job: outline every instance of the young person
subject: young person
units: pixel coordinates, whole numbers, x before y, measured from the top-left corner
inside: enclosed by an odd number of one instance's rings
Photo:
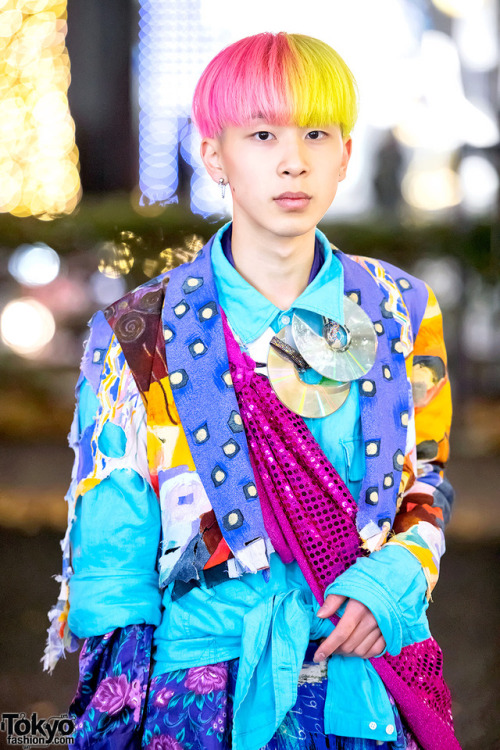
[[[325,43],[303,35],[262,33],[228,46],[206,67],[195,92],[192,117],[201,134],[201,154],[210,177],[233,195],[233,220],[218,230],[195,259],[143,285],[92,319],[77,388],[78,406],[69,440],[77,453],[71,485],[60,602],[52,612],[45,666],[52,669],[59,655],[85,637],[80,657],[80,682],[70,710],[76,721],[77,748],[227,748],[254,750],[262,747],[413,748],[455,748],[449,692],[442,678],[442,655],[430,634],[425,613],[444,549],[443,528],[454,496],[442,472],[448,453],[451,408],[440,312],[434,294],[424,283],[386,262],[343,254],[317,228],[348,169],[357,104],[355,80],[343,60]]]

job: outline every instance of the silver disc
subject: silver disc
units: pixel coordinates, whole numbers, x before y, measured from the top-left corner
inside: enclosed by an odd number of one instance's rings
[[[290,410],[304,417],[317,418],[327,416],[341,407],[347,398],[351,387],[349,382],[339,382],[324,378],[317,384],[309,384],[301,380],[298,369],[289,358],[271,346],[269,350],[267,366],[269,380],[273,389],[278,397]],[[280,340],[290,344],[290,340],[286,327],[279,331],[276,335]]]
[[[344,297],[344,326],[333,321],[326,321],[324,328],[321,316],[315,314],[316,324],[312,325],[303,318],[295,313],[292,322],[293,337],[298,351],[312,368],[327,378],[339,381],[352,381],[367,374],[375,362],[378,342],[372,321],[360,306],[347,297]]]

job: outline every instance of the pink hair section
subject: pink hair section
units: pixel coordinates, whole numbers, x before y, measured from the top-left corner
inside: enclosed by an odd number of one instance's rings
[[[262,116],[269,122],[284,126],[292,120],[296,106],[293,95],[291,81],[299,76],[301,65],[284,32],[276,34],[265,32],[238,41],[224,49],[208,64],[196,87],[193,100],[192,118],[202,137],[214,137],[227,125],[243,126],[257,116]]]

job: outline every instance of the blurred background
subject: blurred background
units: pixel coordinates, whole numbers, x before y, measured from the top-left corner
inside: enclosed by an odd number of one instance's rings
[[[429,620],[445,654],[445,674],[453,692],[458,736],[466,750],[500,748],[499,674],[500,670],[500,513],[500,293],[499,4],[494,0],[320,0],[307,4],[293,0],[178,0],[0,0],[0,548],[3,596],[0,656],[0,711],[34,711],[47,718],[67,709],[77,684],[77,653],[58,665],[52,678],[41,670],[48,610],[57,599],[60,556],[72,455],[66,443],[87,319],[126,291],[188,258],[232,215],[229,195],[223,202],[217,186],[204,174],[189,113],[194,86],[205,65],[225,45],[258,31],[297,31],[321,38],[343,54],[359,82],[361,104],[349,174],[320,228],[345,252],[370,255],[391,261],[431,283],[443,309],[455,408],[449,476],[457,491],[456,509]]]

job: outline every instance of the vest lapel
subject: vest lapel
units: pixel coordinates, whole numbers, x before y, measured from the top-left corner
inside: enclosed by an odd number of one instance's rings
[[[344,293],[363,308],[373,322],[378,338],[377,356],[373,367],[359,382],[360,405],[366,469],[360,494],[357,521],[359,533],[369,549],[373,549],[384,539],[393,522],[405,456],[406,436],[409,417],[409,390],[404,357],[406,340],[409,335],[408,312],[393,280],[379,264],[368,259],[353,259],[338,251],[338,256],[344,268]]]
[[[191,263],[172,270],[165,293],[162,320],[169,380],[175,403],[196,469],[208,496],[223,536],[240,566],[234,573],[250,572],[269,567],[268,553],[269,545],[250,461],[247,442],[232,382],[210,256],[213,237]]]

